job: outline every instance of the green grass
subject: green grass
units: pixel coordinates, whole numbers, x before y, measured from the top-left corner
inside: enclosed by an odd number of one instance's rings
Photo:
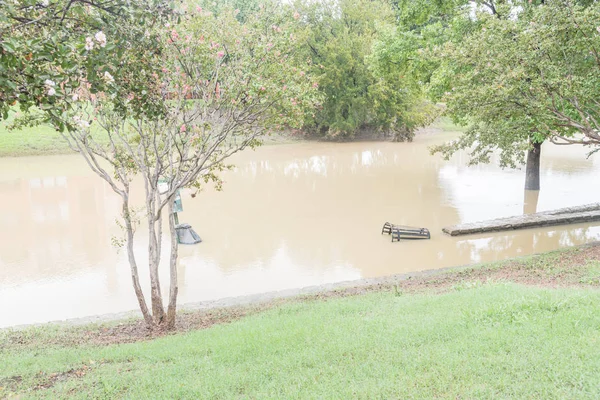
[[[451,119],[448,117],[440,117],[430,126],[433,128],[440,129],[440,130],[448,132],[465,132],[467,129],[467,127],[459,126],[453,123]]]
[[[9,131],[7,127],[14,117],[14,113],[10,113],[12,114],[8,120],[0,121],[0,157],[57,154],[62,154],[71,152],[69,146],[59,133],[49,126],[41,126],[30,128],[26,128],[16,131]]]
[[[16,108],[9,113],[8,119],[4,120],[0,120],[0,157],[9,157],[63,154],[67,154],[73,152],[64,138],[53,128],[49,125],[41,125],[33,127],[27,127],[17,130],[9,130],[8,128],[15,118],[18,112]],[[101,130],[96,124],[92,124],[91,131],[95,139],[101,143],[108,143],[108,135]]]
[[[24,128],[17,131],[9,131],[7,127],[13,118],[14,113],[7,121],[0,121],[0,157],[9,157],[30,156],[60,154],[67,154],[72,152],[64,138],[59,133],[49,126],[41,126]],[[300,139],[283,134],[279,135],[268,136],[264,138],[264,144],[267,145],[292,143],[299,141]],[[97,131],[95,137],[99,137]]]
[[[225,325],[133,344],[98,347],[88,346],[74,347],[19,345],[0,347],[0,398],[17,391],[25,398],[217,398],[282,398],[368,399],[413,398],[517,398],[556,399],[597,398],[600,388],[600,292],[592,289],[541,289],[505,283],[461,285],[443,294],[402,295],[395,291],[321,301],[295,302]],[[52,379],[52,374],[59,374],[52,387],[43,389]]]

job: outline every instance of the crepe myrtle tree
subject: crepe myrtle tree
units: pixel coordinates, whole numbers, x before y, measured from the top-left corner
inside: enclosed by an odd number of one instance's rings
[[[95,94],[89,94],[77,103],[64,134],[72,148],[82,155],[90,168],[110,185],[121,198],[124,237],[135,293],[146,323],[153,328],[173,328],[176,318],[178,245],[173,212],[173,203],[178,190],[187,187],[198,187],[212,180],[219,183],[218,172],[227,167],[226,160],[234,153],[260,144],[261,137],[283,127],[299,127],[307,108],[313,107],[317,99],[316,86],[298,65],[287,62],[296,46],[294,36],[289,33],[294,22],[293,12],[282,6],[272,5],[267,13],[264,8],[241,24],[235,17],[237,11],[231,10],[214,15],[199,8],[184,15],[179,25],[164,27],[162,37],[166,50],[162,59],[163,69],[152,77],[155,85],[147,88],[161,94],[164,113],[125,116],[117,110],[112,97],[119,92],[120,81],[109,73],[105,75],[106,91]],[[142,179],[145,198],[140,217],[148,226],[148,264],[150,280],[150,307],[140,285],[138,262],[134,249],[137,220],[131,201],[131,183],[136,176]],[[162,297],[159,278],[164,214],[168,214],[170,287],[166,312]],[[168,190],[164,193],[159,192],[159,183],[166,179]],[[126,101],[134,101],[140,94],[131,92]]]

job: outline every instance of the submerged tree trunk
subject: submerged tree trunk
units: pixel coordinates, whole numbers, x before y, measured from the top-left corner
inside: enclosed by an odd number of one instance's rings
[[[168,207],[169,219],[169,227],[171,243],[170,266],[170,285],[169,302],[167,312],[166,325],[168,329],[174,328],[176,320],[176,304],[178,292],[177,260],[178,256],[178,246],[177,233],[175,227],[176,227],[175,216],[173,212],[173,201],[171,200]]]
[[[523,214],[533,214],[537,212],[537,208],[539,197],[539,190],[524,190]]]
[[[541,147],[542,143],[532,142],[529,150],[528,151],[526,165],[526,171],[525,190],[533,190],[535,191],[540,190],[540,165]]]

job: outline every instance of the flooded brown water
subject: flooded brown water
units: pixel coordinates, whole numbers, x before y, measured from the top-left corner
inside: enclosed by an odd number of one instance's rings
[[[368,142],[341,144],[313,143],[267,146],[240,154],[233,159],[238,170],[226,173],[223,193],[208,189],[193,199],[185,192],[180,220],[191,224],[205,241],[197,246],[182,246],[179,266],[181,303],[213,299],[355,279],[497,260],[589,242],[600,238],[600,224],[587,224],[452,238],[441,233],[442,226],[599,201],[599,160],[585,158],[584,148],[548,146],[544,148],[542,182],[543,189],[536,200],[536,193],[523,193],[524,171],[502,170],[492,165],[466,167],[467,157],[461,154],[447,162],[429,155],[426,147],[450,138],[448,134],[422,134],[412,143],[390,143]],[[120,204],[108,185],[92,174],[77,155],[0,159],[0,327],[136,309],[126,256],[111,246],[111,237],[121,234],[115,222]],[[394,243],[380,233],[383,222],[429,227],[432,240]],[[147,247],[142,229],[136,249],[142,257]]]

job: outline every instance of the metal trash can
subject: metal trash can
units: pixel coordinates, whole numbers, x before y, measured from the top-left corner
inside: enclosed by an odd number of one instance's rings
[[[175,227],[177,235],[178,243],[181,244],[196,244],[202,241],[198,234],[197,234],[189,224],[184,223],[178,225]]]

